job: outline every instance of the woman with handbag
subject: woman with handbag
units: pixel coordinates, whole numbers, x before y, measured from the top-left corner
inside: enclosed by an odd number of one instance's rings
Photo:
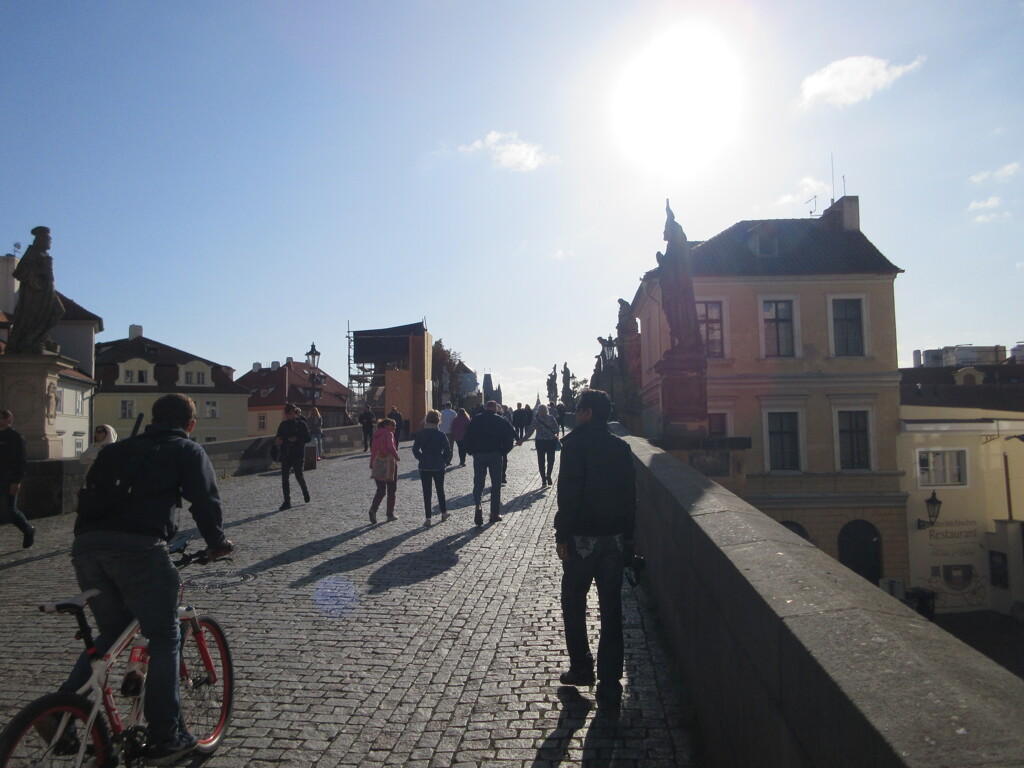
[[[369,511],[369,518],[372,525],[377,522],[377,511],[382,500],[387,494],[387,521],[396,520],[394,513],[396,500],[397,480],[397,465],[399,458],[395,438],[396,422],[388,417],[378,421],[378,428],[372,439],[370,460],[371,476],[378,486]]]
[[[520,446],[524,440],[528,439],[536,432],[535,440],[540,474],[545,487],[553,485],[552,473],[556,451],[562,448],[558,437],[559,427],[557,420],[548,413],[548,408],[542,404],[538,406],[534,412],[532,421],[527,429],[524,439],[519,441]]]
[[[413,455],[418,461],[418,467],[422,484],[425,512],[424,527],[430,527],[432,507],[431,500],[432,493],[431,488],[432,482],[436,489],[442,523],[448,519],[444,485],[446,468],[451,459],[452,449],[447,437],[440,429],[441,415],[437,410],[429,410],[425,417],[423,427],[416,435],[412,449]]]

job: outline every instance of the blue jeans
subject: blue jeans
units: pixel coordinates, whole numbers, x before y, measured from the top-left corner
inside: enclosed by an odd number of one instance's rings
[[[568,558],[562,563],[561,600],[566,642],[571,669],[587,669],[593,665],[586,628],[587,597],[591,584],[596,582],[601,624],[597,664],[597,678],[602,681],[617,682],[622,678],[624,649],[622,623],[622,602],[621,595],[625,555],[624,541],[622,535],[574,537],[568,542]]]
[[[5,507],[6,511],[6,515],[0,515],[0,518],[8,518],[11,523],[20,530],[23,534],[28,532],[32,527],[25,516],[17,507],[17,497],[7,492],[10,485],[9,481],[0,479],[0,484],[4,484],[3,497],[6,501]],[[0,519],[0,523],[8,520]]]
[[[73,557],[73,563],[80,588],[84,590],[96,588],[101,592],[89,602],[98,628],[95,644],[100,654],[105,653],[135,617],[139,620],[142,634],[149,640],[150,661],[146,680],[145,715],[149,725],[148,741],[157,744],[173,739],[179,731],[181,717],[178,686],[180,642],[178,617],[179,577],[166,550],[161,547],[144,550],[92,550]],[[91,674],[89,659],[83,652],[61,690],[75,691],[88,681]]]
[[[473,483],[473,498],[476,507],[480,508],[485,478],[489,474],[491,483],[490,512],[492,517],[499,515],[501,503],[501,490],[502,472],[504,455],[499,452],[477,452],[473,457],[474,478]]]

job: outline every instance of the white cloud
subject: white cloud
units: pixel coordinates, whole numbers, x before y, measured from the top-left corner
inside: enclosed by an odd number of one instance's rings
[[[1001,203],[1000,197],[992,196],[987,199],[982,201],[973,201],[969,204],[968,211],[972,211],[979,210],[997,208]]]
[[[797,204],[803,204],[816,196],[819,198],[817,202],[819,211],[827,207],[831,188],[828,183],[809,176],[799,179],[797,192],[784,194],[776,200],[775,207],[790,206]],[[814,205],[808,201],[807,205]]]
[[[576,254],[573,250],[558,249],[552,254],[551,258],[557,261],[576,258]]]
[[[1007,164],[994,171],[982,171],[970,177],[970,181],[974,183],[980,183],[991,177],[1000,181],[1004,181],[1012,177],[1020,171],[1022,166],[1020,162],[1015,161]]]
[[[876,92],[888,88],[902,76],[921,67],[927,58],[921,54],[912,63],[904,65],[892,65],[886,60],[870,56],[856,56],[832,62],[822,69],[806,77],[801,84],[802,106],[806,108],[819,101],[839,107],[845,107],[869,99]]]
[[[531,144],[520,139],[515,131],[506,132],[490,131],[484,139],[478,139],[470,144],[458,147],[459,153],[472,154],[483,151],[491,155],[493,166],[507,170],[523,172],[534,171],[544,166],[559,161],[556,156],[544,153],[539,144]]]
[[[988,224],[997,221],[1011,218],[1011,214],[1006,211],[983,214],[973,217],[972,221],[979,224]]]

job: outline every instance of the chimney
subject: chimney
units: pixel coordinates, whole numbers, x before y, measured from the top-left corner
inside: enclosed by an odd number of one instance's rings
[[[275,371],[279,369],[281,365],[279,361],[273,361],[270,366],[272,371]]]
[[[17,296],[17,281],[13,276],[13,272],[18,263],[19,259],[15,254],[7,253],[0,260],[0,310],[9,315],[13,314],[16,306]]]
[[[821,220],[827,228],[845,231],[860,231],[859,208],[859,196],[843,196],[822,213]]]
[[[261,369],[261,363],[259,362],[254,362],[252,366],[252,371],[255,372],[259,372]]]
[[[133,324],[129,326],[129,339],[134,339],[143,336],[143,326]]]

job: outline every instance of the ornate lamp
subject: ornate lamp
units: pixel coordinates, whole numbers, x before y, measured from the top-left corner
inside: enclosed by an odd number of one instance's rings
[[[311,400],[315,403],[316,400],[320,394],[316,387],[323,384],[324,380],[319,370],[319,361],[322,354],[315,348],[315,343],[311,343],[311,348],[306,354],[306,362],[310,369],[310,380],[312,391],[312,396]]]
[[[306,354],[306,361],[308,366],[312,369],[317,370],[319,367],[319,361],[322,354],[315,348],[315,343],[311,343],[311,348]]]
[[[930,497],[925,502],[928,516],[928,520],[917,519],[917,526],[919,530],[931,527],[935,525],[938,519],[942,502],[938,499],[934,490],[933,490]]]

